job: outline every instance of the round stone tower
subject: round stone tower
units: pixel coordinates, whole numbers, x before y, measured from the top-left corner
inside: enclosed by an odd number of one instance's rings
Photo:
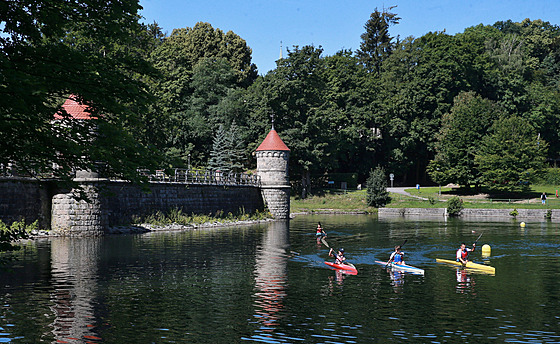
[[[257,165],[257,173],[260,177],[261,181],[261,192],[264,200],[271,214],[277,219],[289,219],[290,213],[290,186],[288,174],[288,165],[290,149],[283,142],[273,127],[256,151]]]

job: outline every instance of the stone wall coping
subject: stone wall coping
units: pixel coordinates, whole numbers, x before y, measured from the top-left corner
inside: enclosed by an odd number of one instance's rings
[[[289,185],[285,185],[286,184],[282,185],[262,185],[258,188],[263,189],[291,189],[291,186]]]

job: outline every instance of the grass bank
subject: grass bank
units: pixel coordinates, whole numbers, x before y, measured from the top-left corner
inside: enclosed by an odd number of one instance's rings
[[[448,199],[455,196],[461,197],[465,208],[484,209],[560,209],[560,199],[556,198],[556,189],[560,191],[560,187],[552,185],[534,185],[529,192],[521,194],[493,195],[483,192],[477,193],[472,190],[467,190],[456,188],[441,188],[441,195],[439,187],[424,187],[419,190],[412,188],[405,190],[413,196],[409,196],[395,193],[391,193],[391,202],[386,206],[392,208],[446,208]],[[336,212],[355,212],[376,213],[377,209],[366,205],[366,190],[336,190],[329,189],[316,191],[314,195],[305,199],[291,197],[291,213],[306,212],[310,213],[331,211]],[[548,197],[545,205],[541,204],[540,195],[545,191]]]
[[[291,213],[308,212],[308,213],[319,212],[332,211],[345,212],[377,213],[377,208],[367,206],[366,201],[366,190],[349,190],[347,191],[330,189],[316,191],[314,195],[305,199],[294,197],[291,198]]]

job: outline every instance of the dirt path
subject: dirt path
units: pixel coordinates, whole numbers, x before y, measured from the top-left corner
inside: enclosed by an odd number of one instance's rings
[[[409,189],[414,187],[394,187],[392,188],[387,188],[388,191],[391,192],[400,194],[412,197],[423,200],[428,200],[428,198],[425,198],[420,196],[416,196],[409,193],[405,191],[405,189]]]

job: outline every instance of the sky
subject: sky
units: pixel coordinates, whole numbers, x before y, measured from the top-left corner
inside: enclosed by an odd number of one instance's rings
[[[560,26],[560,0],[396,0],[392,1],[362,0],[206,0],[139,0],[143,9],[140,13],[145,23],[157,22],[169,36],[174,28],[192,27],[198,22],[207,22],[225,32],[232,31],[244,39],[252,50],[252,58],[262,76],[275,67],[281,51],[286,58],[288,49],[298,46],[313,45],[324,49],[323,55],[332,55],[343,49],[358,50],[361,40],[360,35],[365,32],[364,25],[374,10],[397,6],[391,10],[401,18],[400,23],[391,27],[389,32],[392,36],[404,38],[409,36],[420,37],[428,32],[443,31],[452,35],[463,32],[465,28],[481,24],[490,25],[498,21],[510,19],[515,22],[519,22],[526,18],[543,20]]]

